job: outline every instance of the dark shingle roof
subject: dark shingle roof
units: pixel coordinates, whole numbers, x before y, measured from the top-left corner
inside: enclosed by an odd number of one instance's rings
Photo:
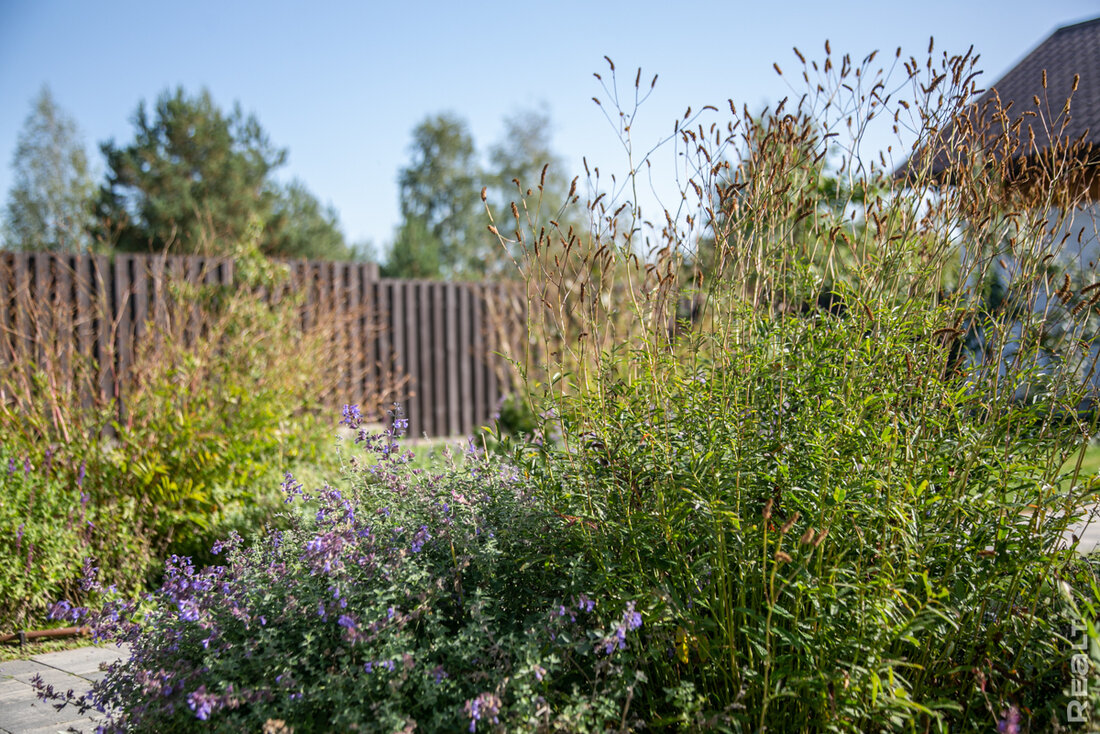
[[[1048,131],[1044,123],[1058,120],[1065,101],[1071,94],[1075,74],[1080,76],[1077,92],[1073,93],[1068,122],[1062,134],[1064,139],[1075,140],[1079,138],[1100,150],[1100,17],[1060,28],[1040,44],[977,99],[972,109],[988,127],[987,140],[995,139],[1001,128],[991,119],[997,97],[1006,109],[1012,102],[1008,115],[1010,122],[1032,111],[1040,114],[1025,117],[1020,132],[1020,139],[1025,147],[1029,138],[1028,127],[1033,127],[1038,147],[1046,147],[1054,133]],[[933,175],[941,175],[948,163],[945,151],[939,151],[932,167]],[[906,176],[912,159],[900,166],[895,175]],[[1046,90],[1042,87],[1044,69],[1046,73]],[[1040,98],[1040,108],[1035,107],[1034,97]]]

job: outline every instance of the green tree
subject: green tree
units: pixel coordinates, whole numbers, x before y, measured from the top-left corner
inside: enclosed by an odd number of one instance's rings
[[[57,106],[49,89],[44,86],[32,103],[32,109],[18,138],[12,165],[14,172],[14,185],[10,190],[3,224],[4,238],[9,248],[33,251],[49,250],[66,251],[87,250],[91,243],[89,234],[94,186],[89,171],[88,159],[75,122]]]
[[[108,165],[107,181],[101,189],[98,205],[99,225],[122,251],[218,252],[244,236],[250,220],[257,216],[267,223],[275,197],[267,176],[286,161],[286,151],[273,147],[254,115],[244,116],[238,104],[229,116],[219,110],[207,89],[192,98],[181,88],[160,95],[151,114],[142,101],[134,115],[135,141],[122,148],[110,141],[101,146]]]
[[[296,180],[285,186],[274,189],[272,212],[262,243],[264,253],[286,257],[337,260],[351,259],[352,255],[340,227],[337,213],[331,205],[323,207],[317,199],[301,181]]]
[[[398,175],[402,223],[387,265],[387,273],[397,277],[432,277],[461,278],[476,277],[484,273],[484,258],[492,243],[482,211],[479,182],[482,178],[473,139],[465,122],[449,112],[426,117],[414,130],[409,163]],[[409,269],[413,263],[424,272],[415,273]]]
[[[552,122],[549,114],[544,108],[519,111],[505,118],[503,138],[491,147],[489,155],[493,186],[491,198],[496,226],[502,237],[512,241],[509,251],[498,246],[495,256],[487,259],[491,270],[508,272],[512,258],[519,260],[515,230],[521,229],[549,227],[549,220],[557,221],[564,232],[571,223],[579,229],[579,218],[567,209],[570,181],[566,174],[565,161],[552,149],[551,138]],[[513,202],[517,204],[516,214],[510,209]]]
[[[381,273],[385,277],[421,279],[436,279],[441,277],[443,272],[442,259],[443,246],[439,238],[430,230],[423,218],[414,217],[405,220],[400,226],[397,236],[386,263],[381,268]]]

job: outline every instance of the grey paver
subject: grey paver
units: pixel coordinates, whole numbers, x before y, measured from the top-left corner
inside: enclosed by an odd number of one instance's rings
[[[126,655],[128,650],[110,646],[100,646],[36,655],[27,660],[12,661],[0,664],[0,734],[54,734],[58,732],[83,731],[92,732],[95,728],[95,720],[89,715],[81,716],[75,706],[68,706],[58,711],[50,704],[37,699],[30,682],[36,674],[61,693],[71,688],[78,695],[90,689],[93,680],[100,678],[104,674],[98,669],[101,662],[110,662]]]
[[[113,662],[119,658],[123,651],[113,647],[86,647],[81,648],[32,656],[29,660],[82,677],[87,677],[100,671],[100,664]]]

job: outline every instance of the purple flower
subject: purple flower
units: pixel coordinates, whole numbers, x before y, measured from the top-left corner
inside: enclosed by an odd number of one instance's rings
[[[215,701],[215,697],[207,694],[205,690],[205,686],[200,686],[196,691],[189,695],[187,700],[189,706],[199,720],[206,721],[213,711],[213,705]]]
[[[345,404],[343,407],[343,416],[340,422],[341,425],[345,425],[352,429],[358,428],[362,421],[362,414],[357,404]]]
[[[997,731],[1001,734],[1019,734],[1020,730],[1021,717],[1018,709],[1013,705],[1002,713],[1003,718],[998,723]]]
[[[502,703],[499,697],[491,693],[485,692],[466,702],[465,709],[470,719],[469,732],[475,732],[477,723],[485,718],[494,723],[499,723],[498,716]]]
[[[639,612],[635,611],[635,602],[629,602],[626,610],[623,615],[623,622],[627,630],[634,630],[640,628],[642,625],[642,618]]]
[[[410,549],[412,553],[418,553],[422,550],[424,543],[432,537],[426,526],[422,525],[414,536]]]

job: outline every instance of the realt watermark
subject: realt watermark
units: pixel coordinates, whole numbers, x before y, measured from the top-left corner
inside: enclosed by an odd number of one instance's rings
[[[1086,626],[1079,626],[1076,620],[1071,620],[1068,638],[1074,653],[1070,660],[1070,671],[1071,675],[1069,691],[1070,700],[1067,704],[1066,713],[1066,722],[1072,724],[1088,724],[1091,719],[1089,709],[1089,677],[1091,670],[1091,663],[1089,653],[1089,638]]]

